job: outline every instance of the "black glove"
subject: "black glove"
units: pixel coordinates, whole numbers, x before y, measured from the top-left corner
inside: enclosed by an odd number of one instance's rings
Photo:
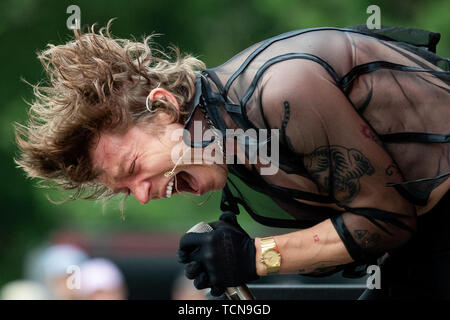
[[[207,233],[187,233],[180,239],[180,248],[178,251],[178,262],[186,264],[185,269],[186,276],[190,279],[194,279],[194,284],[197,289],[201,289],[211,287],[211,294],[215,296],[223,294],[226,287],[232,287],[242,285],[249,281],[258,279],[259,277],[256,273],[256,267],[255,258],[256,250],[253,239],[239,226],[235,215],[231,212],[225,212],[220,216],[219,220],[210,224],[214,230]]]

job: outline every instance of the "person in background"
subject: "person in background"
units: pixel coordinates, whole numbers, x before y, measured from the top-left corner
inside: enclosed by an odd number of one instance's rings
[[[78,292],[78,299],[87,300],[127,300],[127,290],[124,278],[119,268],[110,260],[102,258],[94,258],[89,260],[88,260],[81,265],[81,278],[80,289]]]
[[[49,293],[49,299],[60,300],[70,300],[77,299],[77,291],[76,287],[72,288],[66,284],[73,272],[70,267],[80,267],[82,263],[89,258],[86,252],[82,249],[72,244],[58,244],[49,246],[45,248],[31,253],[26,263],[25,272],[28,279],[40,283],[46,287]]]
[[[45,300],[49,299],[49,293],[44,285],[38,282],[33,281],[29,280],[16,280],[8,283],[1,288],[0,293],[0,300]]]

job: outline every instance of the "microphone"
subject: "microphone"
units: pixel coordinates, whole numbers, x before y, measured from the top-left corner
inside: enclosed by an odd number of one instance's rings
[[[241,285],[243,286],[231,287],[227,287],[225,291],[226,296],[231,300],[255,300],[254,296],[252,294],[246,285]],[[187,231],[187,233],[191,232],[196,233],[201,233],[210,232],[214,230],[208,223],[202,222],[200,222]]]

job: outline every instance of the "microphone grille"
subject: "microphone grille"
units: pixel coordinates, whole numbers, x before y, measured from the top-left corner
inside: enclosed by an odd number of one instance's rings
[[[200,222],[194,226],[187,231],[187,232],[200,233],[210,232],[214,230],[213,229],[208,223],[204,222]]]

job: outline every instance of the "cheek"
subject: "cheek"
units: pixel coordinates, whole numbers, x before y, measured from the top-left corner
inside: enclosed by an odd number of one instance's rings
[[[164,156],[160,156],[156,157],[149,157],[141,160],[141,166],[138,170],[139,174],[149,177],[152,176],[152,177],[160,175],[172,169],[174,165],[170,159]]]
[[[218,165],[209,165],[211,166],[206,166],[199,168],[199,173],[201,176],[201,178],[208,182],[208,183],[212,189],[218,190],[223,188],[226,182],[227,177],[227,173],[224,168]]]
[[[152,145],[146,145],[145,150],[140,157],[140,163],[143,170],[153,174],[157,172],[167,171],[172,169],[175,164],[177,159],[176,157],[177,153],[175,152],[179,149],[175,149],[173,157],[175,158],[172,160],[172,154],[173,148],[169,145],[164,145],[160,143],[155,143]]]

